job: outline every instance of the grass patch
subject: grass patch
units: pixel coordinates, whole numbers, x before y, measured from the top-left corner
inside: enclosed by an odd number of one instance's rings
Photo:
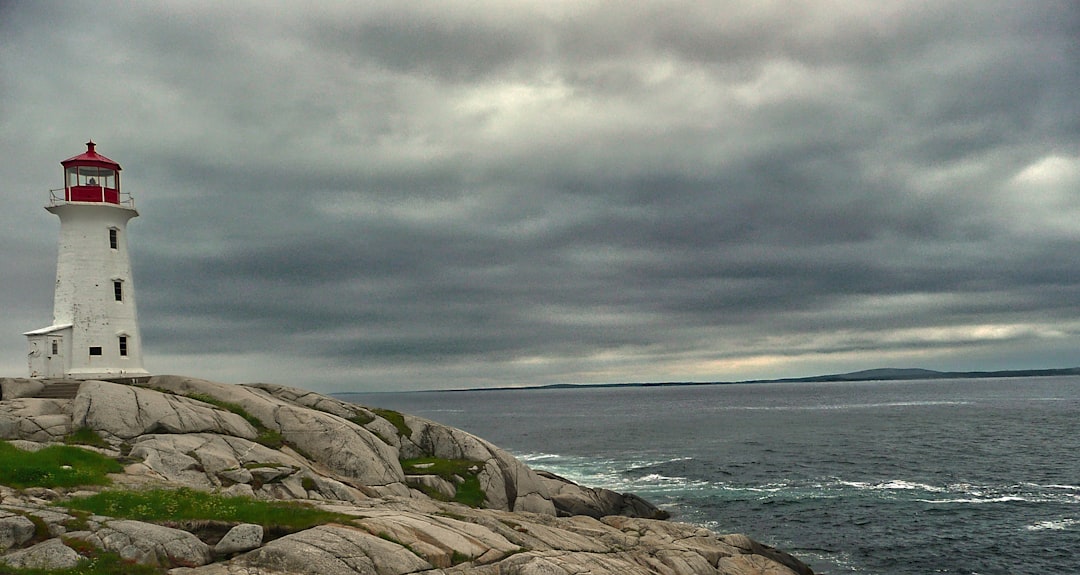
[[[89,529],[89,519],[92,514],[86,511],[72,509],[68,509],[68,514],[72,516],[72,519],[64,523],[64,526],[67,531],[80,531]]]
[[[397,429],[399,436],[407,438],[412,436],[412,430],[405,422],[403,413],[386,409],[380,409],[376,408],[371,410],[375,414],[390,422]]]
[[[35,527],[35,534],[28,544],[34,544],[42,542],[52,537],[47,524],[44,520],[37,516],[27,513],[23,515],[33,523]]]
[[[293,532],[328,523],[347,523],[352,520],[352,516],[320,510],[300,503],[279,501],[262,501],[244,497],[228,497],[187,488],[174,490],[160,489],[140,491],[107,491],[83,498],[74,499],[60,504],[65,507],[107,516],[152,522],[159,521],[210,520],[259,524],[266,528],[281,528]]]
[[[258,429],[266,427],[260,420],[249,413],[241,406],[237,404],[220,400],[208,394],[196,393],[186,395],[186,397],[212,405],[241,416],[253,426]]]
[[[272,449],[279,449],[286,444],[280,432],[263,427],[264,428],[256,428],[259,430],[259,434],[255,440],[255,442]]]
[[[474,461],[455,459],[445,459],[426,457],[402,460],[401,463],[404,473],[408,475],[435,475],[455,484],[456,492],[453,501],[473,507],[481,507],[487,498],[483,490],[477,474],[482,465]],[[416,486],[428,495],[436,499],[445,500],[444,496],[433,490],[427,489],[422,486]],[[463,479],[462,483],[456,482],[455,477]]]
[[[119,473],[124,469],[118,462],[100,454],[77,447],[54,445],[35,452],[23,451],[4,441],[0,441],[0,484],[6,485],[16,488],[39,487],[72,487],[86,485],[104,485],[109,483],[107,473]]]
[[[456,494],[454,500],[457,502],[473,507],[478,507],[482,506],[486,499],[486,495],[481,486],[478,478],[475,474],[471,474],[464,477],[465,482],[457,486]]]
[[[370,414],[362,412],[360,412],[347,419],[360,426],[364,426],[370,423],[375,420],[374,416]]]
[[[70,445],[84,445],[102,448],[110,448],[111,446],[93,429],[84,426],[76,430],[64,438],[64,443]]]

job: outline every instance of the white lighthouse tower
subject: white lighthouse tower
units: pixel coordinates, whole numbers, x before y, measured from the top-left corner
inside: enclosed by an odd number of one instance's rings
[[[64,189],[51,190],[48,211],[58,216],[61,222],[52,326],[28,332],[30,377],[39,378],[108,379],[133,378],[149,375],[142,365],[141,346],[126,229],[127,222],[138,215],[131,197],[121,192],[119,164],[95,151],[95,143],[90,141],[86,152],[61,162],[65,178]]]

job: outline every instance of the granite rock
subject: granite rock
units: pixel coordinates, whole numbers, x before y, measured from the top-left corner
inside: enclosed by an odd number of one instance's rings
[[[207,432],[251,439],[257,438],[257,431],[241,416],[197,400],[144,388],[100,381],[85,381],[73,402],[71,417],[73,428],[88,427],[104,435],[126,440],[153,433],[173,433],[177,434]]]
[[[84,540],[100,548],[117,553],[124,559],[142,564],[166,567],[185,566],[191,567],[204,565],[210,562],[212,558],[210,547],[189,532],[160,525],[128,520],[112,520],[104,523],[97,530],[90,532],[74,532],[67,534],[70,538]]]
[[[552,473],[541,470],[537,472],[546,485],[552,502],[560,516],[585,515],[596,518],[613,515],[659,519],[667,519],[670,515],[654,505],[634,494],[622,494],[607,489],[585,487]]]
[[[217,555],[223,556],[252,550],[261,546],[263,542],[264,530],[262,526],[250,524],[240,524],[230,529],[214,547],[213,551]]]
[[[11,548],[21,546],[32,538],[35,532],[35,525],[31,520],[22,515],[0,510],[0,552],[3,552]]]
[[[293,499],[345,515],[338,522],[290,533],[250,525],[176,526],[99,516],[77,517],[54,504],[93,492],[39,487],[20,489],[0,486],[0,559],[19,565],[65,565],[76,559],[78,546],[63,541],[84,541],[133,561],[169,568],[170,575],[282,575],[295,573],[405,575],[550,575],[554,574],[685,575],[811,575],[810,569],[793,557],[739,535],[719,535],[700,527],[652,519],[660,511],[636,496],[580,486],[552,474],[534,471],[505,451],[474,435],[420,418],[357,406],[296,388],[266,384],[228,385],[190,378],[167,376],[152,378],[144,387],[86,381],[74,400],[48,400],[23,397],[0,401],[0,429],[16,448],[37,449],[57,442],[64,434],[84,425],[99,431],[114,447],[98,452],[127,458],[124,473],[111,476],[119,487],[185,487],[263,499]],[[411,469],[406,479],[399,461],[418,457],[466,461],[485,493],[483,509],[432,499],[405,484],[424,485],[451,497],[461,479]],[[280,434],[281,443],[266,441],[267,430]],[[35,536],[52,538],[28,548]]]
[[[77,552],[64,544],[59,538],[52,538],[22,550],[16,551],[0,557],[0,562],[4,563],[13,568],[50,570],[69,569],[75,567],[81,558]]]

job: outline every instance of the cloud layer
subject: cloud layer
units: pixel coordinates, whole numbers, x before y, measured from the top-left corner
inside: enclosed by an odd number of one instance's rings
[[[272,380],[332,391],[614,381],[709,381],[804,375],[891,365],[954,369],[1056,368],[1080,362],[1080,11],[1073,2],[970,2],[766,2],[602,2],[324,3],[314,9],[288,3],[0,4],[0,145],[8,208],[0,213],[0,368],[15,376],[25,372],[23,332],[49,324],[58,223],[41,209],[48,189],[62,185],[59,161],[82,151],[86,138],[124,166],[124,189],[134,194],[142,215],[130,225],[147,368],[234,381]]]

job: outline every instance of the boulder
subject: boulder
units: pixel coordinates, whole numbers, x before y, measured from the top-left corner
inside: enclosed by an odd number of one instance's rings
[[[358,502],[364,498],[358,490],[334,479],[312,472],[304,472],[300,479],[301,487],[306,489],[308,498],[315,499],[323,499],[350,502]]]
[[[314,489],[309,491],[301,487],[298,495],[289,496],[285,491],[286,498],[310,497],[348,501],[356,501],[363,497],[358,491],[330,478],[323,477],[312,469],[307,461],[245,439],[208,433],[178,435],[154,434],[138,437],[128,457],[142,461],[145,471],[158,479],[200,488],[223,488],[243,484],[259,487],[299,473],[315,478],[309,483]]]
[[[41,442],[51,442],[60,440],[72,431],[72,420],[69,407],[71,402],[67,400],[53,399],[19,398],[0,402],[0,439],[17,439]]]
[[[359,573],[385,575],[401,575],[431,569],[431,565],[403,546],[358,529],[341,526],[324,525],[282,537],[234,560],[244,565],[273,572],[281,572],[300,575],[355,575]]]
[[[264,533],[263,527],[259,525],[247,524],[240,524],[230,529],[214,547],[214,553],[220,556],[224,556],[247,551],[258,548],[262,545]]]
[[[258,435],[254,427],[241,416],[197,400],[143,388],[100,381],[86,381],[82,386],[74,401],[72,408],[72,417],[74,428],[87,427],[104,434],[126,440],[146,434],[161,433],[174,433],[178,434],[208,432],[250,439],[255,439]]]
[[[194,567],[204,565],[210,562],[212,558],[210,547],[190,532],[159,525],[129,520],[114,520],[105,522],[94,532],[72,532],[66,536],[86,541],[100,548],[117,553],[124,559],[143,564],[165,567],[175,567],[179,566]]]
[[[402,439],[402,458],[429,457],[475,461],[482,465],[478,477],[486,496],[484,506],[488,508],[541,513],[555,515],[555,507],[551,502],[545,485],[541,477],[507,452],[467,432],[425,419],[406,415],[405,422],[412,431],[411,436]]]
[[[0,553],[4,552],[13,547],[17,547],[22,545],[31,539],[35,533],[35,525],[31,520],[24,516],[0,510]]]
[[[742,534],[730,534],[719,538],[722,542],[739,550],[742,557],[762,557],[779,564],[799,575],[813,575],[812,570],[801,561],[788,553],[760,543]]]
[[[622,494],[603,488],[591,488],[582,486],[562,477],[546,471],[537,471],[538,476],[542,478],[547,487],[551,500],[560,516],[586,515],[595,518],[599,518],[609,515],[618,515],[656,519],[665,519],[669,517],[668,513],[658,508],[635,494]]]
[[[685,575],[680,573],[671,570],[663,571],[649,569],[633,561],[630,557],[611,554],[598,554],[575,552],[528,552],[516,555],[499,564],[498,574],[503,575],[575,575],[586,573],[590,575],[649,575],[653,573],[663,573],[667,575]],[[700,573],[711,573],[711,571],[704,571]],[[685,574],[690,575],[693,571]]]
[[[155,376],[147,383],[179,394],[202,393],[240,406],[270,429],[279,432],[288,445],[337,474],[371,488],[383,487],[382,493],[407,496],[409,491],[405,484],[396,449],[356,423],[333,414],[316,410],[275,397],[265,390],[254,387],[223,384],[175,376]]]
[[[53,538],[37,544],[26,549],[20,550],[0,557],[0,562],[14,568],[23,569],[58,570],[74,568],[82,558],[75,550],[67,546],[59,538]]]
[[[0,378],[0,400],[5,401],[18,398],[34,396],[44,389],[45,385],[44,381],[40,379],[16,378]]]
[[[359,424],[365,429],[372,432],[385,443],[396,448],[401,448],[401,439],[395,426],[372,410],[359,405],[342,401],[303,389],[273,384],[258,383],[247,386],[259,389],[287,402],[332,414]]]
[[[334,415],[291,405],[284,405],[276,409],[274,415],[277,428],[288,443],[338,474],[354,479],[368,487],[397,485],[404,487],[404,474],[399,463],[397,450],[357,424]]]
[[[495,561],[520,550],[519,546],[485,527],[451,518],[410,513],[393,512],[360,519],[355,522],[366,530],[403,545],[435,566],[441,568],[450,567],[454,562],[454,558],[473,560],[484,556],[486,561]]]

